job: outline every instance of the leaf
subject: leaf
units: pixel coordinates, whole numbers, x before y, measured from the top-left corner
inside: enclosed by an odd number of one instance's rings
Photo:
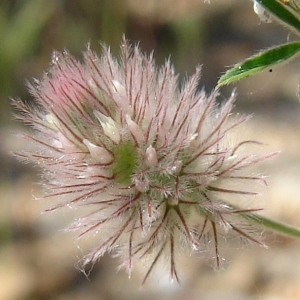
[[[299,32],[300,32],[300,18],[296,16],[289,10],[287,5],[282,2],[279,2],[275,0],[254,0],[258,3],[263,6],[266,10],[274,15],[286,24],[294,28]]]
[[[255,74],[269,67],[282,62],[288,59],[300,51],[300,42],[293,42],[271,48],[257,54],[236,65],[232,68],[227,71],[224,75],[222,75],[218,82],[218,86],[228,85],[241,79]]]

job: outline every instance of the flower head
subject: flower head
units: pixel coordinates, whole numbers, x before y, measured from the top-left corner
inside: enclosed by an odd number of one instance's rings
[[[97,238],[96,246],[83,260],[84,264],[93,263],[109,250],[121,259],[121,265],[130,273],[137,260],[146,260],[150,263],[145,279],[162,257],[168,257],[171,277],[178,280],[176,265],[177,251],[184,246],[194,252],[201,250],[210,232],[214,244],[216,264],[220,265],[218,235],[232,232],[263,245],[258,239],[245,229],[246,219],[243,213],[255,211],[255,208],[242,207],[243,198],[257,194],[252,187],[253,182],[262,180],[262,176],[255,176],[247,169],[267,157],[245,152],[245,145],[254,141],[244,141],[233,143],[230,137],[231,132],[246,121],[248,117],[232,118],[230,114],[234,99],[234,95],[221,107],[216,103],[217,91],[208,96],[202,91],[197,91],[200,69],[179,90],[176,76],[169,62],[159,69],[155,66],[152,56],[148,57],[142,54],[138,47],[131,48],[124,39],[121,49],[121,58],[118,62],[112,57],[108,48],[104,47],[102,56],[98,57],[89,48],[84,54],[83,63],[78,63],[69,53],[55,54],[52,66],[41,81],[29,86],[37,104],[36,108],[15,100],[19,111],[18,118],[33,126],[33,133],[26,135],[35,146],[18,155],[41,166],[47,179],[45,197],[57,201],[47,210],[55,210],[65,206],[75,208],[83,214],[68,229],[80,232],[79,236],[90,235]],[[242,182],[245,188],[237,188]],[[90,210],[87,215],[85,208]]]

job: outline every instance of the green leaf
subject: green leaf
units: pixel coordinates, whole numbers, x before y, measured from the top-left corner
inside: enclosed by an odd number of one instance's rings
[[[275,0],[256,0],[256,2],[257,2],[263,6],[266,10],[274,15],[286,24],[289,25],[294,28],[299,32],[300,32],[300,18],[296,16],[289,10],[287,5],[281,2],[279,2]]]
[[[222,75],[218,82],[218,86],[227,85],[249,76],[253,75],[261,71],[274,65],[282,62],[288,59],[300,51],[300,42],[292,42],[283,45],[277,46],[273,48],[268,49],[255,55],[236,65],[232,68],[227,71],[224,75]]]
[[[242,213],[241,215],[248,220],[256,223],[265,228],[270,229],[280,234],[286,235],[292,237],[300,238],[300,228],[287,224],[276,221],[257,214],[246,213]]]

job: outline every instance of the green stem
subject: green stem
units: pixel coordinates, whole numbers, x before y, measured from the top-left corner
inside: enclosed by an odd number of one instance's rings
[[[251,213],[243,213],[242,215],[248,220],[256,223],[263,227],[267,228],[282,234],[294,237],[300,238],[300,228],[297,228],[287,224],[276,221],[273,220],[259,215]]]

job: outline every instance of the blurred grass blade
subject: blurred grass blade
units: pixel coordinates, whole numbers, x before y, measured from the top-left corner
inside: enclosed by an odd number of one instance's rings
[[[259,53],[234,66],[234,67],[230,69],[223,75],[221,77],[218,82],[218,87],[232,83],[244,78],[255,74],[263,70],[263,69],[271,67],[271,66],[282,62],[288,59],[300,51],[300,42],[293,42],[275,47]]]
[[[56,8],[60,3],[56,1],[32,0],[28,1],[22,1],[25,3],[20,2],[21,6],[19,10],[12,19],[8,21],[5,27],[1,42],[0,55],[0,60],[3,59],[5,64],[12,64],[20,60],[35,47],[37,47],[38,43],[39,34],[44,26],[54,13]]]
[[[274,15],[286,24],[289,25],[295,29],[299,32],[300,32],[300,18],[299,13],[297,17],[289,10],[287,5],[282,2],[274,0],[256,0],[256,2],[262,5],[266,10]]]

